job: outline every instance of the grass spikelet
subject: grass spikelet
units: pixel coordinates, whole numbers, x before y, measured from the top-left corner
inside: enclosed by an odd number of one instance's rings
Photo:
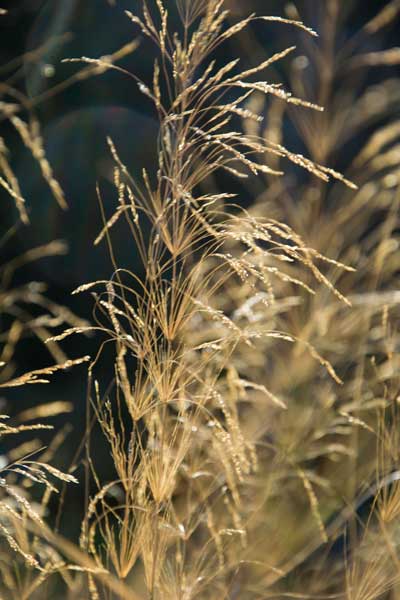
[[[13,116],[10,120],[20,135],[26,147],[31,151],[33,156],[37,161],[41,169],[42,174],[53,194],[57,202],[62,209],[67,209],[67,203],[63,192],[58,182],[54,177],[52,169],[45,155],[43,145],[43,141],[41,137],[39,124],[37,120],[33,120],[29,125],[26,123],[18,116]]]
[[[26,224],[30,221],[27,212],[25,204],[25,199],[22,197],[20,187],[18,181],[11,168],[8,158],[8,151],[4,141],[1,137],[0,140],[0,169],[6,179],[0,178],[0,183],[16,201],[16,205],[22,222]]]
[[[40,376],[48,376],[58,371],[63,371],[75,366],[90,361],[89,355],[78,359],[71,359],[60,365],[56,365],[41,369],[37,369],[10,380],[5,383],[0,384],[0,388],[6,388],[17,387],[28,384],[50,383],[48,379],[44,379]]]
[[[259,17],[261,20],[269,22],[275,22],[287,24],[292,25],[304,31],[314,37],[318,37],[318,34],[311,28],[305,25],[300,21],[273,16],[262,16],[264,17]]]
[[[322,518],[320,513],[318,500],[310,481],[307,477],[304,471],[299,470],[299,476],[302,481],[310,502],[311,508],[319,529],[321,536],[324,543],[328,542],[328,536],[325,529]]]
[[[7,541],[10,547],[15,553],[20,555],[24,560],[28,567],[32,567],[40,570],[40,566],[38,561],[30,554],[23,551],[21,547],[18,544],[15,539],[6,527],[0,523],[0,531],[3,536]]]

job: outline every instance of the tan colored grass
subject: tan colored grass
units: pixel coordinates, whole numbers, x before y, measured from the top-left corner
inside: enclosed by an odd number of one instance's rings
[[[351,600],[374,600],[396,589],[399,581],[398,534],[399,496],[396,478],[390,488],[383,484],[397,468],[398,341],[396,275],[398,271],[398,122],[391,114],[400,91],[396,82],[383,81],[374,93],[386,99],[380,117],[390,116],[387,125],[376,127],[343,176],[333,161],[352,137],[372,127],[369,90],[348,87],[348,74],[398,62],[396,51],[364,52],[351,39],[335,54],[341,14],[338,0],[327,1],[319,41],[291,4],[285,17],[246,16],[234,23],[224,0],[176,0],[182,28],[174,32],[166,1],[141,2],[141,13],[126,12],[133,28],[154,43],[158,54],[150,82],[142,81],[115,63],[138,47],[136,39],[109,57],[68,59],[85,65],[67,84],[111,69],[134,80],[160,120],[159,146],[153,169],[136,182],[119,155],[117,139],[107,139],[114,166],[115,213],[106,219],[94,243],[108,246],[114,270],[109,280],[82,283],[74,293],[91,292],[95,301],[94,324],[87,324],[47,302],[42,288],[9,291],[10,275],[20,262],[10,265],[3,280],[11,308],[22,297],[29,297],[51,313],[34,324],[42,339],[46,330],[48,347],[61,358],[59,343],[69,336],[96,330],[103,338],[97,355],[89,362],[87,424],[83,458],[88,486],[96,490],[86,503],[79,546],[52,534],[26,497],[4,480],[4,522],[0,519],[3,540],[25,566],[27,579],[23,586],[6,564],[1,572],[12,597],[34,598],[61,576],[72,595],[173,600],[229,598],[342,597]],[[245,69],[236,58],[220,65],[213,57],[214,50],[237,35],[250,56],[258,55],[246,30],[257,18],[268,26],[288,26],[289,44]],[[42,513],[57,488],[55,481],[75,483],[74,473],[64,474],[44,460],[20,457],[8,467],[9,475],[44,487]],[[59,204],[63,199],[44,156],[38,126],[3,107],[37,160]],[[315,67],[315,87],[309,90],[296,65],[289,67],[290,92],[275,81],[275,64],[288,65],[297,28],[301,47]],[[113,227],[124,219],[145,273],[141,277],[115,262]],[[46,425],[26,421],[69,408],[57,403],[25,413],[16,427],[2,420],[0,434],[15,435],[26,429],[37,432]],[[221,170],[242,180],[256,198],[248,211],[229,190],[218,188]],[[33,383],[86,359],[60,360],[56,366],[9,377],[3,387]],[[102,481],[92,434],[99,426],[113,463],[112,480]],[[393,21],[400,6],[393,0],[356,35],[372,35]],[[9,192],[26,222],[20,190],[3,156],[1,185]],[[348,527],[350,555],[320,560],[328,546]],[[5,370],[25,325],[17,319],[5,337],[2,361]],[[286,148],[284,120],[294,123],[308,151],[305,156]],[[104,345],[114,348],[113,381],[106,387],[100,384]],[[284,174],[290,163],[306,172],[294,191]],[[360,523],[356,508],[370,493],[372,500],[370,515]],[[62,333],[47,328],[67,324]],[[40,546],[45,564],[34,556]],[[96,188],[101,205],[104,190]],[[244,127],[232,127],[240,117]]]

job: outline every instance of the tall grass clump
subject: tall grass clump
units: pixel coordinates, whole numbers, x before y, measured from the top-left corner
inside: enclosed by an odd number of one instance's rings
[[[395,598],[399,579],[398,535],[399,491],[397,290],[398,118],[392,106],[400,91],[397,80],[383,78],[371,91],[366,84],[365,69],[398,63],[398,50],[365,52],[364,40],[395,20],[400,5],[394,0],[339,48],[337,40],[346,23],[338,0],[320,4],[321,37],[303,22],[292,2],[283,17],[249,15],[235,21],[223,0],[141,0],[138,12],[125,11],[137,39],[109,56],[64,59],[85,65],[66,84],[112,70],[137,86],[160,120],[154,167],[133,178],[116,139],[105,139],[112,165],[114,213],[106,214],[110,191],[97,183],[97,193],[104,224],[94,243],[106,246],[113,268],[110,278],[81,284],[73,294],[90,292],[95,304],[91,325],[50,304],[41,290],[29,285],[21,296],[50,311],[51,316],[34,318],[35,331],[53,354],[57,366],[8,378],[8,387],[34,383],[53,372],[84,360],[67,361],[60,344],[69,337],[95,332],[101,341],[88,369],[86,432],[68,475],[31,456],[7,465],[8,474],[45,487],[39,512],[4,479],[0,513],[14,525],[0,519],[0,535],[24,566],[23,578],[9,574],[5,550],[0,553],[5,590],[16,598],[65,597],[170,600],[300,598],[345,598],[349,600]],[[51,531],[44,521],[49,494],[56,491],[48,476],[70,483],[80,478],[86,493],[80,537],[74,544]],[[243,67],[239,58],[220,63],[219,52],[238,38],[250,57],[261,53],[249,32],[252,26],[277,27],[290,41],[253,66]],[[31,152],[61,207],[66,202],[45,157],[37,120],[20,118],[21,98],[7,116]],[[156,54],[151,81],[144,81],[118,63],[128,52],[140,53],[140,37],[153,45]],[[3,158],[1,185],[14,199],[22,222],[27,223],[29,215],[9,163]],[[290,150],[285,124],[294,124],[305,153]],[[359,148],[351,165],[342,165],[337,157],[351,140]],[[19,433],[32,415],[25,415],[14,429],[0,423],[1,433]],[[132,246],[132,264],[120,263],[118,247]],[[3,337],[6,354],[16,341],[12,323]],[[290,63],[294,37],[303,53]],[[7,291],[16,262],[5,267]],[[290,84],[286,90],[277,79],[277,67]],[[105,480],[103,462],[109,460],[112,473]],[[123,240],[113,234],[122,224],[126,233]],[[36,417],[52,412],[36,406]],[[64,332],[47,330],[64,324]],[[18,295],[9,304],[17,311]],[[302,72],[312,68],[313,78]]]
[[[289,226],[274,219],[257,217],[240,207],[233,194],[225,190],[207,192],[207,185],[220,171],[244,180],[262,175],[280,178],[284,174],[267,163],[279,157],[301,167],[325,183],[332,178],[352,188],[356,187],[334,170],[293,152],[267,138],[233,129],[237,115],[258,124],[262,118],[245,106],[256,92],[308,111],[320,112],[323,108],[258,77],[293,51],[292,47],[280,51],[258,65],[242,70],[237,59],[221,65],[212,57],[215,50],[258,19],[267,27],[276,22],[302,30],[303,34],[315,37],[316,33],[297,20],[252,15],[230,26],[225,24],[229,14],[221,0],[175,3],[180,16],[180,31],[169,31],[168,7],[159,0],[150,6],[143,2],[141,15],[126,12],[133,25],[155,44],[158,51],[152,82],[143,82],[106,57],[74,59],[102,69],[114,69],[131,78],[154,106],[160,122],[157,165],[152,174],[144,170],[140,182],[133,179],[118,151],[118,140],[107,139],[114,166],[116,211],[106,222],[95,243],[107,241],[115,270],[110,280],[83,284],[75,293],[91,290],[96,301],[94,328],[106,338],[89,370],[90,402],[86,448],[87,473],[94,491],[88,499],[80,544],[100,568],[109,569],[128,585],[151,598],[207,598],[252,592],[248,573],[255,561],[267,575],[277,570],[269,556],[253,558],[247,532],[252,510],[259,511],[252,497],[259,467],[258,446],[266,432],[254,430],[253,402],[271,419],[288,411],[287,400],[273,393],[268,385],[260,382],[264,367],[259,355],[267,353],[271,343],[303,343],[310,355],[336,383],[340,380],[333,368],[309,341],[251,318],[251,307],[258,304],[275,313],[281,302],[290,308],[291,299],[275,299],[275,289],[288,282],[313,294],[311,285],[292,275],[285,265],[294,263],[345,304],[346,300],[324,275],[320,265],[327,263],[348,271],[352,269],[311,249]],[[119,219],[125,219],[142,263],[143,278],[114,261],[112,229]],[[95,421],[101,427],[115,468],[115,479],[105,482],[99,480],[95,449],[90,441],[90,429]],[[103,390],[97,374],[105,344],[112,344],[115,352],[114,379]],[[314,495],[307,475],[302,472],[303,482],[312,500]],[[55,340],[86,330],[71,328]],[[93,597],[100,592],[94,580],[90,580]],[[102,204],[102,189],[97,190]]]
[[[398,425],[398,268],[398,204],[399,200],[398,157],[399,118],[397,104],[399,85],[392,68],[400,63],[398,48],[381,48],[378,36],[381,31],[398,26],[399,5],[391,1],[351,35],[351,8],[356,9],[356,3],[344,11],[341,3],[333,0],[318,8],[320,40],[300,38],[297,47],[299,55],[283,73],[293,91],[325,107],[324,112],[299,111],[274,99],[267,104],[261,95],[248,99],[246,109],[267,117],[263,125],[244,120],[245,131],[284,145],[286,132],[295,130],[310,159],[341,171],[358,186],[356,190],[334,183],[325,185],[297,174],[276,179],[266,176],[265,184],[251,187],[256,199],[249,212],[257,218],[273,217],[293,228],[313,251],[355,268],[353,272],[338,269],[333,261],[324,272],[329,280],[352,305],[348,306],[319,283],[312,294],[286,286],[286,303],[278,302],[274,311],[260,303],[252,305],[250,315],[253,321],[274,323],[299,339],[298,344],[274,346],[272,360],[263,351],[258,360],[267,367],[258,371],[259,381],[281,397],[291,398],[286,411],[272,420],[257,411],[257,425],[269,436],[264,469],[260,468],[260,486],[271,471],[271,451],[276,460],[275,484],[256,524],[264,554],[277,554],[282,573],[269,578],[279,584],[281,592],[317,595],[340,593],[349,598],[395,597],[399,574],[396,518],[381,532],[386,520],[380,513],[381,496],[396,499],[398,451],[392,437]],[[341,379],[340,385],[324,376],[308,350],[308,343],[317,348]],[[291,275],[309,285],[311,278],[294,263],[289,266]],[[243,44],[249,55],[260,49],[248,35]],[[313,14],[313,2],[303,2],[303,15]],[[346,148],[353,148],[354,158],[343,165]],[[293,3],[286,7],[291,18],[300,18]],[[283,488],[287,491],[277,508],[276,497]],[[280,171],[282,158],[277,157],[273,167]],[[267,519],[272,509],[276,517],[275,523]],[[231,296],[239,294],[237,286]]]

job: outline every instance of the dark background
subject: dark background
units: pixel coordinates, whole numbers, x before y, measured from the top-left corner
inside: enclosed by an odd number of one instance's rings
[[[67,256],[41,260],[28,265],[16,273],[13,286],[32,281],[45,281],[50,299],[69,307],[81,317],[91,319],[93,301],[89,294],[71,297],[70,292],[82,283],[111,276],[112,268],[105,243],[93,248],[93,242],[102,226],[101,214],[95,191],[96,182],[100,183],[106,213],[111,215],[117,200],[110,181],[111,163],[105,139],[108,134],[113,138],[123,159],[137,177],[144,165],[151,171],[157,138],[158,125],[151,103],[142,96],[133,80],[114,71],[75,84],[37,103],[34,111],[41,123],[48,158],[66,195],[70,210],[62,211],[54,200],[29,152],[24,148],[12,127],[4,119],[0,123],[0,133],[11,151],[11,162],[28,203],[31,223],[28,227],[19,224],[15,233],[0,250],[2,263],[35,246],[57,239],[68,241],[69,251]],[[10,12],[0,20],[0,69],[9,62],[46,44],[41,56],[32,61],[28,55],[6,73],[2,70],[2,82],[12,75],[15,87],[26,95],[28,101],[46,95],[49,89],[74,75],[82,66],[59,62],[66,57],[97,57],[112,53],[138,35],[137,29],[124,15],[123,9],[139,10],[140,2],[136,0],[117,0],[114,7],[105,0],[14,0],[1,3]],[[57,400],[74,401],[74,411],[69,417],[73,430],[58,457],[60,467],[67,469],[84,433],[86,396],[84,368],[78,367],[70,372],[55,376],[52,385],[21,388],[7,394],[7,411],[12,415],[35,404]],[[269,54],[301,41],[302,33],[280,26],[255,24],[250,31],[260,50],[260,56],[243,54],[243,64],[253,65]],[[17,373],[51,364],[53,360],[45,347],[32,337],[27,337],[19,347],[16,357]],[[343,36],[348,36],[357,31],[385,2],[378,0],[343,1],[343,12],[348,14]],[[139,50],[118,64],[134,72],[146,81],[151,81],[155,50],[144,39]],[[232,19],[252,11],[283,16],[285,3],[280,0],[231,0]],[[114,242],[119,262],[137,272],[141,269],[135,249],[122,226],[114,231]],[[95,354],[100,342],[100,338],[76,336],[64,344],[63,348],[72,357]],[[295,3],[301,16],[307,24],[319,30],[323,0],[303,0]],[[382,32],[366,43],[366,52],[400,45],[399,26]],[[0,240],[18,218],[12,200],[0,192]],[[83,488],[75,487],[68,492],[68,510],[77,514],[82,504]],[[232,54],[242,50],[234,44],[246,43],[245,37],[222,47],[217,58],[221,63],[231,59]],[[305,151],[294,129],[287,125],[287,146],[294,150]],[[355,148],[350,146],[336,161],[345,165],[351,158]],[[66,519],[69,534],[78,531],[79,520]],[[385,68],[371,74],[365,85],[385,76]],[[105,381],[113,379],[105,359],[102,376]],[[101,456],[104,448],[100,437],[95,437],[96,453]],[[65,425],[64,416],[51,420],[57,429]],[[285,79],[284,66],[274,72],[274,77]],[[172,19],[176,19],[172,0],[166,1]],[[252,199],[241,189],[241,202],[249,204]],[[107,479],[108,459],[104,455],[104,479]],[[295,169],[294,177],[302,177]],[[237,184],[229,182],[230,190]]]

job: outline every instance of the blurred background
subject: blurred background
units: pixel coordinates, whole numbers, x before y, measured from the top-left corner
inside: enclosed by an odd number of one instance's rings
[[[151,103],[140,93],[134,80],[116,71],[74,81],[75,74],[86,65],[62,62],[63,58],[98,57],[112,54],[140,34],[124,13],[124,9],[136,10],[141,3],[133,0],[13,0],[1,4],[9,11],[0,21],[0,79],[14,88],[40,122],[47,157],[64,192],[69,209],[64,210],[56,203],[31,154],[7,120],[0,121],[0,137],[5,139],[11,152],[10,161],[26,199],[31,223],[27,226],[21,224],[12,201],[4,191],[0,192],[0,217],[1,263],[8,263],[32,248],[57,240],[65,240],[69,250],[64,254],[26,263],[13,273],[12,285],[17,287],[33,281],[45,283],[47,298],[71,310],[82,319],[91,321],[93,304],[90,294],[71,296],[71,290],[86,282],[110,277],[112,266],[106,244],[92,245],[103,224],[96,188],[99,183],[105,216],[112,214],[117,201],[112,184],[112,164],[106,142],[107,135],[115,141],[121,157],[134,175],[139,176],[144,166],[151,172],[157,146],[158,125]],[[8,393],[0,411],[14,415],[35,405],[57,401],[73,402],[70,413],[51,419],[57,431],[64,431],[66,438],[58,455],[59,467],[68,468],[80,446],[85,425],[86,392],[82,366],[56,376],[50,386],[27,386]],[[305,87],[312,87],[315,72],[309,60],[309,39],[304,33],[282,25],[254,23],[248,31],[218,50],[217,60],[221,64],[240,54],[244,65],[253,66],[265,57],[294,44],[298,50],[267,73],[270,80],[288,83],[294,68]],[[227,0],[233,21],[251,12],[301,19],[320,33],[322,40],[327,37],[325,1],[299,0],[293,3],[280,0]],[[346,40],[356,34],[387,1],[341,0],[340,37],[332,41],[332,53],[338,52]],[[51,364],[55,360],[34,335],[25,335],[14,357],[17,374]],[[143,39],[140,48],[117,63],[147,81],[152,79],[155,50]],[[141,266],[135,248],[122,225],[114,230],[113,239],[118,262],[140,274]],[[400,45],[400,26],[385,28],[362,41],[364,52],[371,53]],[[343,171],[372,131],[367,128],[329,158],[328,163]],[[70,486],[66,505],[68,534],[75,535],[79,528],[79,513],[84,492],[83,488]],[[96,354],[100,338],[76,336],[64,343],[63,350],[71,357]],[[240,202],[248,206],[263,193],[263,180],[245,188],[225,177],[218,183],[240,193]],[[396,80],[400,74],[399,66],[387,65],[371,71],[359,83],[361,91],[389,77]],[[289,119],[284,124],[285,145],[291,150],[308,154],[304,138]],[[288,164],[285,176],[288,186],[294,190],[306,175]],[[369,110],[380,109],[381,97],[371,95]],[[177,19],[173,0],[166,0],[171,19]],[[114,377],[104,366],[104,381]],[[104,479],[107,479],[107,456],[104,456]],[[317,98],[305,96],[309,101],[321,101]],[[0,449],[1,454],[10,450],[6,446]],[[101,453],[103,446],[100,442],[96,452]]]

